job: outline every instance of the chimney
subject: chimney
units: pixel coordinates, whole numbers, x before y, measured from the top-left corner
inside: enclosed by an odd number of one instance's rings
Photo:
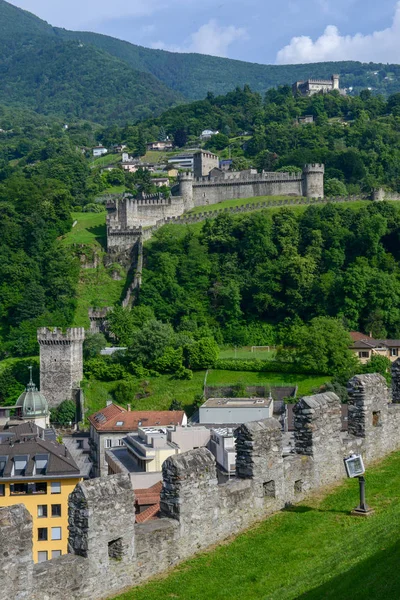
[[[130,413],[131,409],[131,405],[129,402],[127,405],[127,409]]]
[[[111,405],[112,404],[112,400],[111,399],[107,399],[106,404],[107,407]]]

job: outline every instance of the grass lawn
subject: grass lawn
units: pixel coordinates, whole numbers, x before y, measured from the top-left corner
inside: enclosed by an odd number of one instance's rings
[[[106,211],[99,213],[80,213],[76,212],[72,213],[72,219],[78,223],[64,236],[63,240],[66,245],[81,244],[100,246],[105,249],[106,245]]]
[[[117,265],[104,266],[103,262],[106,246],[106,227],[105,223],[106,213],[72,213],[72,217],[77,223],[63,239],[62,243],[70,246],[76,244],[83,245],[82,254],[87,254],[89,263],[95,254],[98,260],[98,267],[88,269],[82,267],[77,290],[77,307],[74,317],[73,327],[89,327],[88,309],[92,307],[102,308],[115,305],[120,301],[124,289],[126,278],[126,272],[121,266]],[[122,279],[118,280],[113,279],[112,275],[114,271],[118,271]]]
[[[264,197],[257,197],[241,199],[226,200],[216,204],[211,205],[199,206],[192,209],[188,214],[193,214],[216,211],[225,208],[241,206],[247,204],[256,204],[260,202],[269,201],[276,203],[281,200],[289,199],[293,200],[293,197],[290,198],[286,196],[266,196]],[[286,205],[288,206],[266,207],[257,210],[269,210],[275,212],[280,210],[283,208],[289,208],[298,213],[304,212],[309,205]],[[346,206],[354,210],[357,210],[367,205],[369,201],[361,201],[357,201],[346,203]]]
[[[276,355],[276,350],[255,350],[251,353],[251,347],[239,347],[237,348],[233,348],[225,349],[220,351],[220,359],[232,359],[236,358],[241,359],[250,359],[269,360],[273,360]]]
[[[180,401],[186,413],[190,416],[194,411],[193,402],[196,395],[203,393],[205,371],[199,371],[193,373],[193,379],[188,381],[176,380],[169,375],[163,375],[146,379],[147,385],[143,385],[143,381],[138,381],[132,398],[126,401],[131,403],[133,410],[168,410],[173,399]],[[289,375],[285,374],[240,372],[214,370],[208,372],[207,385],[220,385],[242,383],[249,385],[269,385],[273,386],[286,385],[298,385],[300,395],[306,395],[311,393],[313,388],[317,388],[329,379],[329,377],[311,377],[307,375]],[[107,399],[111,397],[111,393],[119,382],[103,382],[92,380],[87,383],[84,391],[85,395],[85,402],[88,415],[104,407]],[[143,390],[150,395],[146,398],[136,399],[135,395]]]
[[[122,154],[107,153],[107,154],[100,156],[102,157],[94,158],[92,157],[89,159],[91,168],[99,167],[103,167],[109,165],[116,165],[121,162],[122,158]]]
[[[349,512],[358,502],[358,482],[349,480],[325,497],[313,497],[268,519],[228,544],[220,546],[212,552],[204,553],[174,569],[166,578],[157,580],[118,597],[118,600],[157,600],[161,598],[179,600],[393,600],[400,598],[400,578],[399,574],[400,548],[398,524],[400,519],[400,453],[396,453],[367,471],[367,500],[376,512],[372,517],[365,519],[350,516]]]

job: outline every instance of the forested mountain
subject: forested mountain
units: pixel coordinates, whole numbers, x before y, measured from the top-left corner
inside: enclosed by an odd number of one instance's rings
[[[278,66],[257,64],[197,54],[183,54],[145,48],[103,35],[87,32],[75,32],[53,27],[35,16],[4,1],[0,0],[0,102],[25,106],[44,114],[58,115],[64,119],[83,117],[104,124],[145,118],[185,99],[196,99],[205,97],[207,93],[222,94],[247,83],[254,91],[264,92],[269,88],[309,77],[330,77],[335,71],[340,74],[342,87],[352,87],[354,93],[370,86],[374,93],[391,94],[400,90],[400,66],[346,62]]]

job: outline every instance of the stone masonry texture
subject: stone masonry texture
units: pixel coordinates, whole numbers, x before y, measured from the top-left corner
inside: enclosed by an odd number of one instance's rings
[[[333,392],[301,398],[295,408],[295,449],[289,456],[282,456],[282,430],[275,419],[243,424],[236,431],[237,477],[225,483],[218,483],[215,459],[207,449],[202,448],[169,458],[164,462],[160,518],[141,524],[135,524],[134,494],[129,476],[116,475],[80,483],[69,497],[70,554],[44,563],[33,564],[31,547],[32,525],[30,516],[22,505],[0,509],[0,566],[3,573],[0,600],[103,600],[135,586],[181,562],[194,554],[236,534],[289,504],[299,502],[309,493],[346,478],[342,459],[355,451],[362,454],[366,464],[400,448],[400,406],[391,402],[389,391],[383,378],[376,373],[354,376],[349,383],[349,432],[341,432],[340,401]],[[394,370],[395,386],[399,383],[399,370]]]

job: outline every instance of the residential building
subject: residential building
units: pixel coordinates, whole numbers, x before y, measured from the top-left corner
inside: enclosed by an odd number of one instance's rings
[[[313,115],[306,115],[304,116],[298,117],[298,123],[302,125],[305,124],[312,124],[314,123],[314,119]]]
[[[233,159],[223,159],[219,161],[219,168],[223,171],[229,171],[231,168],[233,164]]]
[[[230,424],[237,424],[261,420],[273,417],[273,401],[272,397],[235,398],[210,398],[199,408],[199,423],[204,424],[208,423],[229,425]]]
[[[156,171],[155,170],[155,165],[152,163],[145,163],[140,161],[136,159],[131,159],[133,160],[124,161],[121,163],[122,169],[131,173],[135,173],[140,169],[146,170],[152,172]]]
[[[375,355],[387,357],[393,363],[400,355],[400,340],[380,339],[375,339],[363,333],[351,331],[350,336],[353,341],[351,348],[358,358],[364,364],[370,360]]]
[[[190,152],[191,153],[184,153],[178,154],[168,159],[168,166],[178,169],[185,169],[193,171],[194,153]]]
[[[218,427],[210,429],[211,436],[209,444],[209,449],[215,457],[218,464],[224,471],[230,475],[234,475],[236,468],[236,450],[234,432],[234,428],[228,427]]]
[[[107,154],[108,150],[103,146],[98,146],[94,148],[93,149],[93,157],[99,157],[105,154]]]
[[[7,426],[0,428],[0,508],[22,503],[30,513],[33,521],[33,558],[36,563],[67,554],[68,550],[68,496],[82,479],[79,469],[66,447],[55,440],[54,430],[46,430],[29,421],[16,426]]]
[[[162,464],[168,457],[197,448],[206,446],[210,439],[210,433],[207,428],[200,426],[188,427],[174,426],[166,427],[139,427],[136,433],[126,436],[123,440],[125,447],[121,449],[111,449],[106,451],[106,458],[109,468],[109,475],[123,472],[132,474],[139,473],[159,473],[161,479]]]
[[[161,187],[165,186],[169,187],[170,182],[168,177],[154,177],[151,179],[151,183],[155,185],[157,187]]]
[[[217,134],[220,132],[209,129],[204,129],[200,135],[200,140],[205,141],[211,139],[212,136]]]
[[[104,476],[108,474],[108,465],[106,461],[106,450],[119,447],[124,446],[124,438],[130,434],[136,434],[140,427],[166,427],[172,425],[187,425],[187,418],[184,411],[132,411],[123,408],[115,404],[111,403],[103,409],[89,416],[90,428],[89,442],[91,450],[91,457],[94,467],[94,476]]]
[[[165,141],[155,141],[147,144],[147,150],[150,151],[168,151],[173,149],[174,145],[171,141],[167,140]]]

